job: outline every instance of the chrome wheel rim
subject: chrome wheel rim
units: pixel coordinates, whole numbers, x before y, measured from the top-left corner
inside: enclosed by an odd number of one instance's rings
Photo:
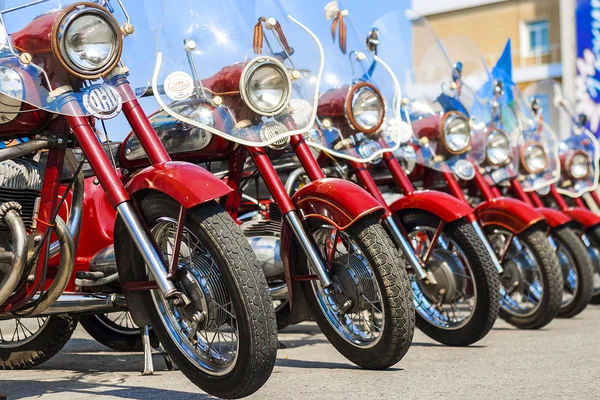
[[[4,320],[0,320],[0,348],[4,348],[8,349],[22,346],[32,341],[41,334],[48,323],[50,318],[48,317],[32,317],[30,318],[16,318]]]
[[[581,237],[583,241],[586,246],[588,253],[592,261],[593,267],[593,285],[592,296],[596,296],[600,295],[600,250],[592,243],[587,235],[577,232]]]
[[[473,278],[473,270],[465,253],[457,243],[443,233],[439,235],[437,242],[432,243],[437,229],[424,226],[419,226],[409,233],[409,239],[419,259],[423,260],[431,247],[429,260],[425,268],[436,277],[437,285],[427,286],[413,274],[409,275],[412,289],[415,308],[419,315],[432,325],[447,330],[457,330],[462,328],[470,322],[474,314],[477,303],[477,287]]]
[[[575,299],[579,291],[579,277],[576,268],[574,268],[575,262],[574,258],[563,243],[552,235],[549,235],[549,240],[557,256],[563,277],[564,286],[563,295],[561,303],[561,308],[568,307]]]
[[[116,333],[126,335],[134,336],[140,334],[140,328],[136,325],[128,311],[120,311],[118,312],[107,313],[101,314],[96,314],[94,315],[98,321],[100,323],[108,329]]]
[[[318,280],[311,280],[312,288],[320,308],[332,328],[347,342],[356,347],[364,349],[371,348],[379,342],[383,333],[385,321],[385,311],[382,300],[382,295],[373,270],[357,244],[344,232],[339,231],[331,226],[324,226],[313,233],[316,244],[323,254],[327,264],[330,268],[331,277],[334,282],[334,288],[324,289]],[[356,284],[355,291],[350,287],[349,279]]]
[[[500,289],[501,299],[501,307],[510,314],[521,317],[533,315],[539,309],[544,292],[542,274],[531,249],[510,232],[505,230],[495,229],[489,237],[490,242],[503,266],[504,273],[501,277],[501,285]]]
[[[158,290],[152,291],[152,297],[164,327],[174,343],[190,363],[207,374],[215,376],[223,376],[232,371],[237,362],[239,347],[239,339],[237,321],[231,300],[224,291],[225,287],[218,266],[208,251],[194,234],[184,227],[178,259],[178,273],[183,273],[203,288],[214,286],[217,292],[215,297],[205,297],[202,312],[208,312],[202,329],[194,329],[194,322],[171,300],[166,300]],[[175,231],[178,223],[172,219],[160,218],[151,225],[151,230],[164,256],[166,263],[170,265],[173,255]],[[176,280],[177,288],[185,293],[184,287]],[[220,303],[219,299],[228,299]]]

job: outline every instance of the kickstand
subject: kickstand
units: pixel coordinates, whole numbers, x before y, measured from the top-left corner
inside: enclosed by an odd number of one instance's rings
[[[159,345],[154,349],[157,351],[153,352],[153,355],[158,356],[162,356],[165,362],[167,370],[170,371],[174,371],[175,368],[172,360],[168,353]]]
[[[154,371],[152,356],[152,347],[150,342],[149,331],[149,327],[147,324],[144,328],[140,329],[142,335],[142,339],[144,351],[144,370],[142,374],[143,376],[149,375],[153,375]]]

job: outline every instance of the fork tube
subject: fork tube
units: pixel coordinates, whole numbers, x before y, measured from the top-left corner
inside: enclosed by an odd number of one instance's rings
[[[313,267],[323,287],[328,287],[333,284],[327,272],[326,264],[319,254],[311,234],[306,229],[292,201],[266,153],[264,148],[258,147],[249,147],[248,150],[270,193],[274,200],[278,205],[284,217]],[[310,151],[309,152],[310,157],[314,160]]]
[[[229,159],[227,182],[227,184],[233,191],[226,197],[225,208],[228,214],[235,220],[237,220],[241,199],[242,192],[240,186],[243,169],[246,157],[246,148],[243,146],[238,146],[238,148],[231,153]]]
[[[544,205],[541,199],[538,194],[534,191],[529,193],[529,197],[531,198],[533,204],[536,208],[540,208],[544,207]]]
[[[325,178],[325,176],[321,168],[311,152],[302,135],[297,134],[290,137],[290,143],[300,162],[310,180],[313,181]]]
[[[550,193],[561,211],[566,211],[569,207],[568,205],[560,193],[557,192],[555,185],[551,185],[550,188]]]
[[[594,201],[599,208],[600,206],[600,198],[596,192],[595,190],[593,191],[590,192],[590,193]]]
[[[488,201],[492,200],[496,197],[491,189],[490,185],[486,182],[484,177],[481,173],[478,168],[475,168],[475,175],[474,180],[476,185],[482,194],[485,200]]]
[[[518,179],[515,178],[511,180],[511,187],[514,193],[519,199],[527,204],[533,208],[533,204],[528,194],[523,188],[521,184],[518,180]]]
[[[115,88],[119,93],[123,99],[130,99],[122,103],[122,109],[123,113],[140,142],[152,164],[157,164],[172,161],[164,146],[158,137],[152,125],[138,101],[125,76],[121,75],[110,79],[115,84]]]
[[[464,194],[460,186],[457,181],[452,172],[444,171],[441,174],[451,194],[460,199],[465,200]]]
[[[387,229],[390,236],[397,246],[404,254],[408,260],[411,267],[416,274],[419,280],[423,280],[427,278],[427,274],[422,265],[412,246],[407,239],[406,234],[401,224],[397,222],[389,206],[386,202],[381,193],[372,176],[364,164],[350,161],[350,165],[353,169],[356,176],[366,190],[384,207],[385,213],[382,222]]]
[[[578,197],[573,199],[574,202],[576,207],[584,208],[588,208],[587,207],[584,202],[582,198],[580,197]]]
[[[400,164],[396,158],[392,154],[388,152],[383,154],[383,159],[391,174],[393,178],[402,191],[404,195],[408,196],[416,190]]]

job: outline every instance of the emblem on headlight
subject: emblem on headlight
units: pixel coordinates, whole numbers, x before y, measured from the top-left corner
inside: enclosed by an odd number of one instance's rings
[[[88,113],[97,118],[102,119],[109,119],[113,118],[119,114],[121,110],[122,104],[121,96],[119,94],[113,87],[105,85],[95,85],[86,89],[86,91],[83,96],[83,104]]]
[[[268,121],[263,124],[260,129],[260,137],[262,141],[268,141],[289,131],[283,124],[276,121]],[[289,137],[284,137],[284,138],[277,140],[268,146],[274,149],[280,150],[286,147],[289,141]]]

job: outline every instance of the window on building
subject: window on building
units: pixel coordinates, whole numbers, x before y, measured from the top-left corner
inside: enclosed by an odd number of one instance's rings
[[[547,53],[550,51],[549,32],[549,24],[548,20],[539,20],[539,21],[526,22],[526,28],[528,36],[528,49],[530,53],[539,54]]]

